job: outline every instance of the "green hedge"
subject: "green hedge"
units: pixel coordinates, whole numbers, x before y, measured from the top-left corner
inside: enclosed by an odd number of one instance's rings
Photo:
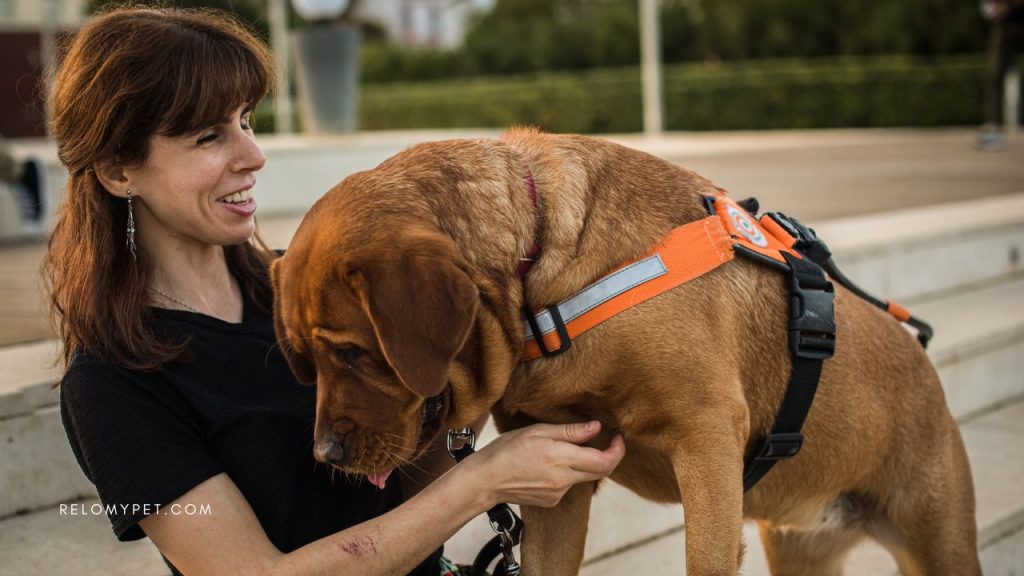
[[[706,130],[969,125],[981,123],[985,59],[978,54],[925,60],[907,56],[725,62],[717,65],[699,64],[671,65],[664,69],[666,128],[670,130]],[[361,96],[360,119],[362,130],[477,127],[503,127],[513,124],[533,124],[553,132],[606,133],[642,131],[641,86],[638,67],[410,83],[364,85]]]

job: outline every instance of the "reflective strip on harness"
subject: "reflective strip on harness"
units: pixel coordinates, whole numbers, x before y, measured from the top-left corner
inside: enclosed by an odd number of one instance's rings
[[[675,228],[646,256],[621,267],[591,284],[575,295],[558,303],[557,308],[569,336],[573,339],[615,315],[704,274],[733,259],[738,246],[788,267],[782,253],[786,252],[798,258],[803,257],[792,248],[794,241],[790,235],[778,236],[785,230],[776,224],[775,230],[765,227],[729,198],[723,195],[714,196],[714,213],[706,218]],[[555,351],[561,346],[554,322],[549,312],[545,309],[534,314],[546,348]],[[524,347],[521,360],[528,361],[540,357],[541,353],[529,324],[524,322]]]
[[[585,313],[638,285],[663,275],[668,271],[659,255],[654,254],[618,270],[583,289],[580,293],[558,304],[558,310],[564,322],[569,323]],[[545,336],[556,329],[550,313],[545,310],[535,316],[539,328]],[[524,330],[531,331],[528,323],[524,322]]]

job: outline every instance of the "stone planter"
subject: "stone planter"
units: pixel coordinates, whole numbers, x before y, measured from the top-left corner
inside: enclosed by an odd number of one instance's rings
[[[302,125],[305,133],[322,134],[353,132],[358,129],[358,110],[361,33],[358,27],[353,25],[319,25],[294,31],[293,42],[296,64],[296,76]]]

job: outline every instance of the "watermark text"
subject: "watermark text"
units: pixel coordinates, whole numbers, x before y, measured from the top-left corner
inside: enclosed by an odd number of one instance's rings
[[[207,516],[212,515],[212,509],[210,504],[174,503],[168,506],[153,503],[139,504],[103,504],[97,502],[93,503],[63,503],[59,505],[58,511],[61,516],[116,515],[145,515],[200,516]]]

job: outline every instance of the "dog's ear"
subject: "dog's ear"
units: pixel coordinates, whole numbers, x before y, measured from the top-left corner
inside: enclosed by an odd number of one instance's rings
[[[289,337],[284,322],[281,303],[283,298],[280,287],[279,272],[280,257],[271,262],[270,273],[274,295],[273,299],[274,305],[273,318],[278,345],[297,380],[301,383],[309,385],[316,382],[316,372],[312,363],[304,352],[304,342],[293,342]]]
[[[405,385],[421,396],[428,397],[440,394],[447,386],[449,365],[465,343],[473,326],[479,301],[478,289],[466,273],[454,264],[450,257],[439,254],[406,254],[389,264],[380,263],[349,267],[345,274],[346,281],[360,299],[362,307],[372,323],[380,348],[388,362]]]

